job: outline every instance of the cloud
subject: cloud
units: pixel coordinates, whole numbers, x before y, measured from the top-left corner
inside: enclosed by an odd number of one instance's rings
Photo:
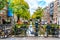
[[[30,8],[37,8],[38,6],[36,1],[38,0],[26,0],[29,5]]]
[[[29,4],[29,8],[31,9],[29,9],[31,14],[32,15],[34,11],[38,8],[38,5],[37,0],[24,0]]]
[[[32,15],[33,13],[38,7],[38,6],[43,8],[49,4],[51,2],[56,0],[24,0],[29,4],[30,12]]]

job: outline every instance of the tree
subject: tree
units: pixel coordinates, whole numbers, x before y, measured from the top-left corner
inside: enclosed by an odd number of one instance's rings
[[[35,20],[36,18],[36,21],[33,22],[35,22],[35,26],[36,30],[35,28],[36,31],[35,34],[36,32],[35,36],[38,36],[38,30],[40,29],[41,23],[41,19],[43,15],[43,9],[39,7],[38,7],[32,16],[33,19]],[[38,22],[38,20],[39,20],[39,21]],[[40,23],[40,24],[39,25],[39,23]],[[38,28],[38,29],[37,30],[37,28]]]
[[[28,11],[29,7],[27,3],[23,0],[13,0],[10,4],[10,6],[9,6],[13,11],[16,15],[18,19],[17,18],[17,22],[20,18],[21,17],[26,19],[27,17],[28,19],[27,14],[29,14]]]
[[[39,7],[38,7],[32,16],[32,18],[34,18],[41,19],[41,18],[43,15],[43,9]]]
[[[4,8],[6,6],[7,2],[7,0],[0,0],[0,10]]]
[[[25,12],[23,15],[22,13],[22,18],[26,19],[26,20],[30,19],[30,12],[29,11]]]

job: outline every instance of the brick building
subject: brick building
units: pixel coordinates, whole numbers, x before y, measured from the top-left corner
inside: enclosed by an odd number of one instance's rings
[[[44,8],[44,14],[43,18],[45,22],[50,23],[50,19],[49,8],[51,7],[47,6]]]
[[[58,22],[60,26],[60,0],[56,0],[52,2],[46,7],[45,6],[44,13],[44,18],[48,21],[46,22],[57,23],[58,25]],[[46,15],[45,16],[45,14],[46,14]]]

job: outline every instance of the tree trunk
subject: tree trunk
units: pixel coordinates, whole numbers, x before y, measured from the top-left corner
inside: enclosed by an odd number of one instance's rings
[[[17,18],[17,23],[20,21],[20,17],[18,15]]]
[[[17,20],[18,22],[19,19],[19,15]]]

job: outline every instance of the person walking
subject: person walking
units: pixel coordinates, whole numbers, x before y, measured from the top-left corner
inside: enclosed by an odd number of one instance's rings
[[[59,27],[56,27],[55,33],[55,37],[58,38],[59,36]]]
[[[27,31],[27,35],[29,36],[33,36],[34,35],[34,31],[32,23],[32,19],[30,19],[30,24]]]
[[[49,23],[48,23],[46,27],[46,28],[47,38],[50,33],[51,27]]]
[[[38,36],[38,21],[36,19],[35,24],[35,36]]]
[[[54,27],[51,28],[52,36],[53,38],[55,35],[56,28]]]

